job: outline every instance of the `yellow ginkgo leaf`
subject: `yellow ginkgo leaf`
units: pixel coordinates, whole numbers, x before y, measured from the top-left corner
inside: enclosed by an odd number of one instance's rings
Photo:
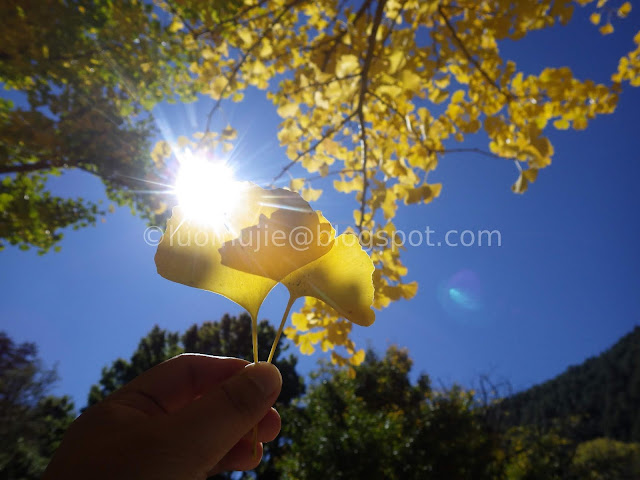
[[[315,189],[310,187],[308,188],[303,189],[299,192],[304,199],[305,200],[309,202],[314,202],[318,200],[322,194],[323,191],[320,189]]]
[[[177,17],[175,17],[171,23],[168,29],[170,33],[175,33],[182,29],[184,26],[183,22]]]
[[[363,362],[365,358],[365,351],[361,349],[352,356],[349,361],[353,366],[357,366],[363,363]]]
[[[223,264],[234,269],[279,281],[292,272],[324,255],[332,248],[335,235],[331,226],[322,216],[311,209],[305,201],[306,209],[277,208],[269,217],[261,215],[257,224],[242,230],[237,238],[225,242],[220,249]]]
[[[158,273],[168,280],[217,293],[233,301],[247,310],[251,316],[256,316],[263,301],[276,282],[268,278],[250,274],[222,265],[219,250],[227,236],[212,228],[187,220],[179,207],[174,207],[172,216],[168,222],[166,233],[159,244],[155,259]]]
[[[271,278],[253,274],[223,265],[220,250],[224,243],[235,239],[242,230],[257,225],[261,218],[270,216],[281,208],[286,208],[294,210],[311,209],[297,194],[283,189],[265,190],[254,185],[242,184],[240,198],[237,202],[237,206],[222,226],[211,226],[190,219],[179,206],[175,208],[157,250],[155,258],[158,273],[168,280],[220,294],[244,307],[254,319],[265,297],[277,282]]]
[[[339,77],[344,77],[351,74],[355,73],[360,68],[359,61],[358,57],[351,54],[341,55],[337,63],[336,70],[336,75]]]
[[[617,12],[617,15],[622,18],[626,18],[629,14],[631,12],[632,8],[631,2],[627,1],[620,6]]]
[[[277,113],[281,116],[285,118],[294,116],[298,113],[299,109],[299,105],[296,103],[286,103],[277,109]]]
[[[606,35],[610,34],[614,32],[614,28],[612,24],[610,23],[608,23],[602,26],[601,26],[599,30],[602,35]]]
[[[373,301],[374,290],[372,279],[374,268],[373,262],[367,253],[362,249],[357,236],[350,234],[344,234],[337,237],[333,246],[329,252],[316,260],[293,272],[283,279],[282,283],[287,287],[293,300],[305,296],[317,298],[331,307],[341,316],[356,324],[363,326],[369,326],[374,323],[375,314],[371,308]]]
[[[293,178],[290,180],[290,184],[289,186],[290,190],[295,191],[299,191],[303,188],[306,181],[304,178]]]

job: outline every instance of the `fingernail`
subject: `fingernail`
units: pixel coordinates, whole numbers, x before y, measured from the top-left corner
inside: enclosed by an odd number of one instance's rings
[[[264,395],[265,397],[269,397],[275,393],[280,391],[282,384],[282,378],[278,369],[272,364],[264,362],[261,362],[257,364],[250,364],[245,367],[245,375],[255,383]]]

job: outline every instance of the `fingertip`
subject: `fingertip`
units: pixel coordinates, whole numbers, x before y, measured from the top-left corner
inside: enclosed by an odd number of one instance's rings
[[[259,362],[259,363],[249,364],[245,366],[243,374],[244,374],[255,383],[262,392],[265,397],[270,397],[274,395],[279,394],[282,387],[282,377],[280,371],[273,364],[265,362]]]

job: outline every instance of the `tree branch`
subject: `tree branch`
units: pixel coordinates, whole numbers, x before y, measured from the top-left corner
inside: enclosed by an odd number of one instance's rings
[[[488,157],[496,159],[505,160],[513,160],[516,158],[508,157],[503,157],[488,151],[477,148],[454,148],[450,149],[431,150],[435,153],[443,154],[454,153],[476,153]]]
[[[491,158],[509,160],[514,160],[514,158],[508,157],[503,157],[488,151],[477,148],[464,148],[442,149],[434,149],[426,145],[422,138],[411,128],[407,128],[413,135],[416,140],[430,153],[446,154],[449,153],[476,153]],[[368,92],[368,94],[374,97],[384,105],[395,115],[405,121],[405,116],[392,105],[374,92]]]
[[[326,131],[316,142],[302,152],[301,152],[288,164],[272,179],[271,186],[278,180],[303,157],[313,151],[322,143],[332,135],[339,130],[358,113],[354,111],[346,117],[335,127]]]
[[[205,134],[202,138],[197,146],[198,149],[206,137],[206,134],[210,131],[212,118],[215,113],[220,107],[225,94],[241,68],[248,58],[250,54],[263,40],[268,32],[270,32],[279,22],[284,15],[288,12],[291,7],[300,2],[300,0],[293,0],[288,3],[274,20],[268,28],[264,30],[258,38],[242,56],[240,60],[236,64],[227,78],[227,83],[220,93],[220,96],[208,114],[204,132]]]
[[[304,177],[304,181],[310,182],[321,179],[333,176],[349,173],[358,173],[361,171],[357,169],[339,169],[341,170],[336,170],[328,172],[324,175],[320,174]]]
[[[0,175],[20,173],[25,173],[51,169],[55,167],[51,163],[44,161],[39,162],[23,164],[13,165],[0,165]]]
[[[212,34],[217,33],[217,29],[229,23],[234,23],[236,26],[240,24],[240,19],[245,15],[251,11],[257,8],[261,8],[268,0],[261,0],[257,3],[249,6],[235,15],[231,17],[221,20],[216,24],[214,29],[204,28],[206,29],[196,32],[197,37],[208,34]],[[269,14],[269,12],[265,12],[245,20],[246,24],[259,19],[263,18]]]
[[[372,26],[371,32],[368,39],[368,45],[366,54],[361,72],[361,80],[359,96],[356,111],[358,118],[360,138],[363,185],[360,209],[360,219],[358,223],[358,228],[361,232],[364,219],[368,186],[367,170],[368,150],[366,139],[366,125],[364,113],[364,102],[368,87],[368,76],[372,61],[376,43],[376,38],[378,30],[382,20],[386,0],[379,0],[376,9]]]
[[[439,5],[438,10],[452,36],[469,62],[471,62],[488,82],[501,94],[508,100],[512,100],[513,98],[512,94],[508,92],[504,92],[496,80],[492,79],[479,63],[468,50],[455,30],[448,17],[444,12],[442,5]]]
[[[297,89],[290,91],[283,91],[284,94],[288,96],[297,94],[307,89],[312,88],[318,88],[323,87],[329,85],[333,83],[339,82],[360,76],[357,74],[349,74],[342,77],[334,77],[326,81],[312,83],[306,86],[297,88]]]
[[[340,30],[340,33],[333,37],[329,37],[326,42],[319,42],[315,47],[316,48],[323,45],[324,43],[328,43],[330,44],[329,48],[325,51],[325,57],[323,63],[322,70],[324,71],[330,59],[331,55],[335,50],[336,46],[348,32],[348,28]],[[359,20],[369,7],[373,0],[365,0],[360,7],[353,18],[350,21],[350,23],[355,24]]]

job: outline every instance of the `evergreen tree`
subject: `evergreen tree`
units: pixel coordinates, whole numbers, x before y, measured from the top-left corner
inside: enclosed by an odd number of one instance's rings
[[[4,332],[0,332],[0,480],[34,480],[40,478],[50,458],[60,442],[65,430],[75,417],[73,404],[68,396],[59,397],[48,394],[57,377],[55,369],[46,369],[38,357],[36,345],[32,343],[15,344]]]

